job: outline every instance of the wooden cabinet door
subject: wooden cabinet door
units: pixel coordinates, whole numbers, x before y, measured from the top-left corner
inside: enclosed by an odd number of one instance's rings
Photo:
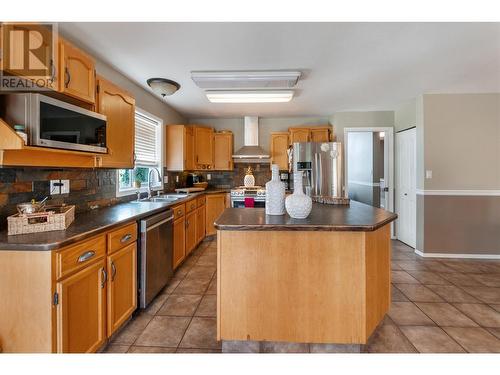
[[[194,148],[196,169],[209,169],[213,168],[213,129],[211,128],[200,127],[196,126],[194,129],[194,140],[195,150]]]
[[[205,216],[206,214],[205,209],[205,205],[204,205],[200,207],[199,207],[196,212],[196,223],[197,241],[195,242],[199,243],[204,240],[206,227],[205,224]]]
[[[102,156],[102,167],[123,168],[134,168],[135,120],[135,99],[119,87],[100,77],[98,79],[98,93],[97,108],[98,112],[107,116],[106,140],[108,149],[108,154]]]
[[[109,337],[130,317],[137,306],[137,244],[134,242],[120,250],[107,257],[107,268],[109,279],[107,286],[107,333]]]
[[[233,133],[214,133],[214,170],[232,170],[233,168],[232,154],[233,154]]]
[[[186,214],[185,220],[185,224],[186,230],[185,234],[186,242],[185,240],[186,252],[186,257],[195,247],[197,242],[196,221],[196,210]]]
[[[105,268],[105,260],[103,259],[58,282],[56,286],[59,300],[57,307],[57,351],[61,353],[77,353],[94,352],[103,344],[106,337],[105,331],[106,311],[106,296],[105,289],[107,276]]]
[[[206,235],[211,235],[216,234],[216,230],[213,224],[216,218],[224,211],[225,207],[225,198],[226,194],[225,193],[221,194],[207,194],[206,197],[206,223],[205,221],[206,227]]]
[[[310,130],[306,128],[291,128],[290,130],[289,128],[290,136],[290,143],[292,144],[296,142],[310,142]]]
[[[184,166],[184,170],[195,170],[195,151],[194,153],[195,145],[194,128],[189,126],[185,127],[185,140],[184,159],[185,157]]]
[[[93,59],[82,51],[62,39],[59,45],[59,55],[60,67],[59,72],[60,92],[86,102],[93,104],[95,103],[95,64]]]
[[[329,133],[329,129],[327,128],[320,128],[314,129],[316,128],[311,128],[310,130],[311,138],[311,142],[329,142],[330,140]]]
[[[287,151],[289,146],[288,139],[288,132],[277,132],[271,134],[271,143],[270,147],[271,153],[272,164],[277,164],[280,170],[288,170],[288,156]]]
[[[185,256],[185,219],[183,215],[182,217],[174,221],[173,228],[173,265],[174,269],[177,268],[180,263],[184,260]]]

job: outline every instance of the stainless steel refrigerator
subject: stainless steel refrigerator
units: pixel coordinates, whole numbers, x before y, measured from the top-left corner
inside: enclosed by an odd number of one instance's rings
[[[303,180],[304,192],[313,198],[340,198],[344,197],[343,173],[342,144],[339,142],[302,142],[293,144],[293,172],[303,171]]]

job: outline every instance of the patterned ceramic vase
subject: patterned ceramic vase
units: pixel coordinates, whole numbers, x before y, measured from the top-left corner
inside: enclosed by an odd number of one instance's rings
[[[265,184],[266,190],[266,196],[265,209],[267,215],[285,215],[285,184],[279,180],[279,166],[275,164],[271,165],[272,175],[272,179]]]
[[[307,217],[310,213],[312,209],[312,198],[303,193],[302,176],[302,172],[295,172],[294,175],[294,192],[286,198],[285,203],[286,210],[290,217],[297,219],[303,219]]]
[[[247,187],[251,187],[255,186],[255,177],[253,176],[253,172],[251,167],[249,166],[246,172],[246,174],[244,178],[244,186]]]

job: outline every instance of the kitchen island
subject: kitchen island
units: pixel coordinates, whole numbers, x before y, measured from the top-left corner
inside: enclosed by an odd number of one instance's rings
[[[264,209],[226,209],[214,224],[218,231],[217,338],[223,341],[223,350],[233,351],[266,341],[292,343],[338,344],[364,345],[390,307],[390,223],[398,217],[392,213],[360,203],[352,201],[349,206],[336,206],[315,204],[309,217],[302,220],[293,219],[288,216],[267,216]]]

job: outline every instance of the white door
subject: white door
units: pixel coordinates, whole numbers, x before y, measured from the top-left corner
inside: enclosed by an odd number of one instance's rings
[[[396,225],[397,238],[401,241],[415,248],[416,244],[416,129],[415,128],[397,133],[396,138],[396,211],[398,215],[398,219]]]

